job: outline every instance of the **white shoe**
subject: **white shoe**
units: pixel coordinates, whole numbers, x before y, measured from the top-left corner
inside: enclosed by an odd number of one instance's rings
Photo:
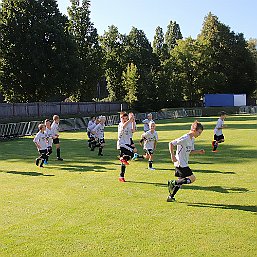
[[[153,171],[154,170],[156,169],[154,168],[152,168],[148,167],[148,169]]]

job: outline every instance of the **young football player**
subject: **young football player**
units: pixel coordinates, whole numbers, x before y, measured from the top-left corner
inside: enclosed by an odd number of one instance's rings
[[[125,175],[126,167],[129,163],[128,162],[134,155],[134,148],[131,144],[131,130],[134,130],[134,126],[135,124],[134,119],[134,115],[132,114],[128,115],[127,113],[123,112],[120,117],[121,117],[121,121],[118,126],[118,133],[117,148],[120,152],[120,156],[121,168],[119,179],[120,182],[125,182]]]
[[[33,141],[35,144],[40,155],[37,159],[36,157],[36,162],[35,162],[38,167],[40,161],[41,161],[40,166],[42,169],[43,167],[44,161],[47,160],[47,137],[45,133],[45,130],[46,128],[44,124],[39,124],[38,129],[39,127],[39,132],[38,132],[33,140]]]
[[[51,122],[48,118],[47,120],[46,118],[45,123],[46,128],[45,133],[47,137],[47,158],[44,163],[44,164],[48,164],[48,160],[50,155],[51,155],[52,151],[52,147],[54,134],[51,127]]]
[[[96,118],[95,116],[91,116],[91,117],[88,123],[87,129],[88,143],[88,147],[91,148],[91,142],[94,141],[94,137],[92,136],[91,131],[96,125],[95,120],[96,122]]]
[[[151,170],[155,170],[152,165],[153,165],[153,156],[154,152],[156,149],[156,147],[158,139],[158,135],[156,131],[155,132],[156,126],[155,124],[152,120],[149,124],[150,130],[142,134],[141,137],[144,142],[144,146],[143,146],[145,153],[144,158],[148,159],[148,169]]]
[[[99,116],[99,124],[96,125],[91,132],[91,133],[95,135],[95,140],[96,142],[95,147],[99,147],[98,156],[103,156],[102,152],[105,144],[104,135],[104,130],[105,126],[106,118],[105,116]]]
[[[224,142],[224,136],[222,130],[222,129],[226,127],[224,124],[224,121],[226,117],[226,114],[223,110],[220,114],[220,118],[218,120],[214,130],[214,140],[212,142],[212,152],[217,152],[218,144]]]
[[[174,140],[169,143],[169,150],[171,155],[171,159],[174,163],[175,169],[175,176],[179,178],[176,180],[168,180],[168,189],[170,194],[167,199],[167,202],[171,202],[176,201],[174,197],[177,192],[183,184],[189,184],[194,182],[197,179],[188,165],[189,157],[190,154],[204,154],[205,152],[203,149],[199,150],[194,150],[194,142],[197,137],[201,135],[203,128],[202,124],[196,121],[191,125],[191,128],[189,132],[181,137]],[[174,153],[174,149],[175,145],[177,147],[175,155]]]
[[[150,127],[149,129],[149,124],[152,120],[153,122],[152,115],[150,112],[147,116],[148,117],[141,122],[144,124],[144,132],[145,132],[149,131]]]
[[[58,115],[54,115],[53,118],[53,122],[51,126],[51,127],[53,134],[53,144],[55,144],[56,148],[57,156],[57,160],[62,161],[63,161],[63,158],[61,158],[60,142],[59,137],[59,125],[60,119]]]

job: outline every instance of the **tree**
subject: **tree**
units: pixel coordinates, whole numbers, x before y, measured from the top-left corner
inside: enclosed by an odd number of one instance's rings
[[[154,37],[153,46],[153,51],[159,58],[162,61],[169,58],[168,50],[167,46],[164,42],[164,34],[162,28],[158,26],[156,29],[156,32]]]
[[[167,46],[167,47],[169,53],[177,44],[177,40],[179,40],[183,38],[181,33],[179,24],[176,23],[176,21],[170,21],[169,25],[167,26],[167,30],[165,34],[165,43]]]
[[[97,96],[97,84],[101,79],[103,75],[103,55],[102,50],[99,44],[99,39],[97,31],[93,24],[90,20],[90,0],[83,0],[80,6],[80,1],[76,0],[70,0],[72,6],[68,8],[69,20],[69,31],[75,40],[77,45],[77,52],[80,62],[80,79],[79,88],[75,96],[76,100],[81,101],[90,101]]]
[[[244,93],[251,95],[256,87],[256,80],[255,65],[250,52],[247,48],[247,44],[242,34],[235,34],[230,28],[219,21],[217,16],[209,13],[205,18],[202,30],[197,40],[202,42],[206,45],[209,56],[209,60],[207,69],[209,74],[209,79],[206,79],[206,92],[219,93]]]
[[[118,28],[113,25],[108,27],[108,31],[105,31],[103,36],[101,38],[101,46],[103,50],[104,54],[105,63],[104,64],[105,75],[107,82],[107,89],[109,93],[107,100],[112,101],[122,101],[124,96],[124,91],[122,86],[122,73],[125,69],[128,62],[126,57],[124,41],[126,37],[118,32]]]
[[[123,71],[122,78],[122,84],[125,90],[126,94],[124,100],[128,103],[129,103],[130,108],[133,108],[135,103],[138,99],[137,98],[137,92],[138,94],[137,87],[137,82],[139,78],[136,65],[135,66],[132,62],[131,64],[128,64],[127,67],[126,71]]]
[[[59,12],[56,1],[52,0],[29,1],[27,0],[3,0],[1,5],[0,14],[0,57],[1,61],[0,74],[0,80],[1,90],[7,101],[12,102],[45,101],[51,99],[59,99],[68,95],[72,92],[76,83],[76,68],[77,62],[75,54],[75,45],[65,28],[67,22],[67,18]]]
[[[160,63],[157,57],[153,52],[151,45],[143,31],[133,27],[130,32],[126,39],[125,45],[126,51],[126,55],[128,59],[127,63],[134,63],[137,67],[139,76],[138,85],[138,97],[137,108],[141,109],[154,109],[157,107],[156,104],[157,91],[156,85],[154,82],[153,77],[155,73],[160,67]]]

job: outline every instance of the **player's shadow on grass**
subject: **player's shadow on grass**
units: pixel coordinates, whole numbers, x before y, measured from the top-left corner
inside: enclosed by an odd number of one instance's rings
[[[150,182],[142,181],[132,181],[126,180],[126,183],[139,184],[144,184],[157,186],[162,187],[167,187],[167,183]]]
[[[182,189],[191,190],[196,190],[211,191],[221,193],[245,193],[249,191],[249,190],[245,188],[234,187],[230,187],[212,186],[201,186],[187,185],[183,185]]]
[[[193,172],[197,173],[201,173],[216,174],[231,174],[229,175],[233,174],[237,174],[235,172],[229,171],[223,171],[209,170],[193,170]]]
[[[97,165],[91,166],[85,166],[69,165],[71,166],[63,165],[65,166],[52,167],[48,167],[50,168],[63,170],[71,172],[106,172],[108,170],[112,170],[112,169],[104,167],[104,166]]]
[[[184,203],[191,207],[209,208],[216,208],[223,209],[238,210],[245,211],[255,213],[256,215],[257,211],[257,206],[252,205],[248,206],[242,205],[232,205],[218,204],[200,203],[195,203],[181,202],[179,203]]]
[[[5,172],[5,173],[18,175],[33,176],[56,176],[51,174],[47,175],[49,174],[44,174],[40,172],[35,172],[31,171],[27,172],[15,171],[2,171],[0,172]]]

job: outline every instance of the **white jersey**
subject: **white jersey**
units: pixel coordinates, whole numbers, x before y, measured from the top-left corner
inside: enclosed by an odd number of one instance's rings
[[[90,126],[88,126],[87,131],[90,132],[90,137],[96,137],[96,135],[91,133],[97,125],[94,121],[93,123],[90,124]]]
[[[87,132],[91,132],[91,131],[96,125],[95,121],[90,120],[88,123],[87,130]]]
[[[104,139],[104,129],[105,125],[100,123],[98,124],[94,127],[92,131],[96,132],[95,133],[95,137],[99,139]]]
[[[46,128],[45,133],[46,134],[48,147],[52,147],[53,142],[53,138],[54,134],[51,128],[49,129],[50,128]]]
[[[118,136],[117,145],[117,149],[120,149],[120,147],[125,147],[127,145],[131,145],[131,127],[129,125],[131,124],[128,124],[124,129],[123,127],[124,125],[121,121],[118,126]]]
[[[170,142],[175,146],[177,146],[176,155],[177,162],[174,163],[174,166],[177,167],[188,167],[189,156],[192,150],[194,150],[194,137],[191,139],[189,134],[188,134],[183,135],[183,136],[172,141]]]
[[[129,122],[127,126],[128,131],[130,135],[130,139],[131,138],[133,137],[132,126],[132,122]],[[136,123],[134,120],[134,129],[136,129]]]
[[[38,144],[39,146],[39,150],[46,150],[47,148],[47,137],[46,133],[39,131],[36,135],[34,139],[33,138],[33,142]]]
[[[54,135],[54,136],[58,136],[59,134],[59,124],[54,121],[53,122],[51,126],[52,131]]]
[[[144,144],[144,149],[147,150],[152,149],[153,151],[155,143],[156,142],[158,141],[158,135],[156,131],[155,130],[152,134],[151,130],[148,131],[143,134],[144,139],[145,137]]]
[[[153,120],[145,119],[141,122],[144,123],[144,132],[145,132],[149,131],[150,127],[149,129],[149,123],[152,122],[153,122]]]
[[[215,127],[214,132],[215,135],[219,136],[223,134],[222,129],[218,129],[218,128],[222,128],[224,125],[224,120],[223,120],[220,118],[219,118]]]

